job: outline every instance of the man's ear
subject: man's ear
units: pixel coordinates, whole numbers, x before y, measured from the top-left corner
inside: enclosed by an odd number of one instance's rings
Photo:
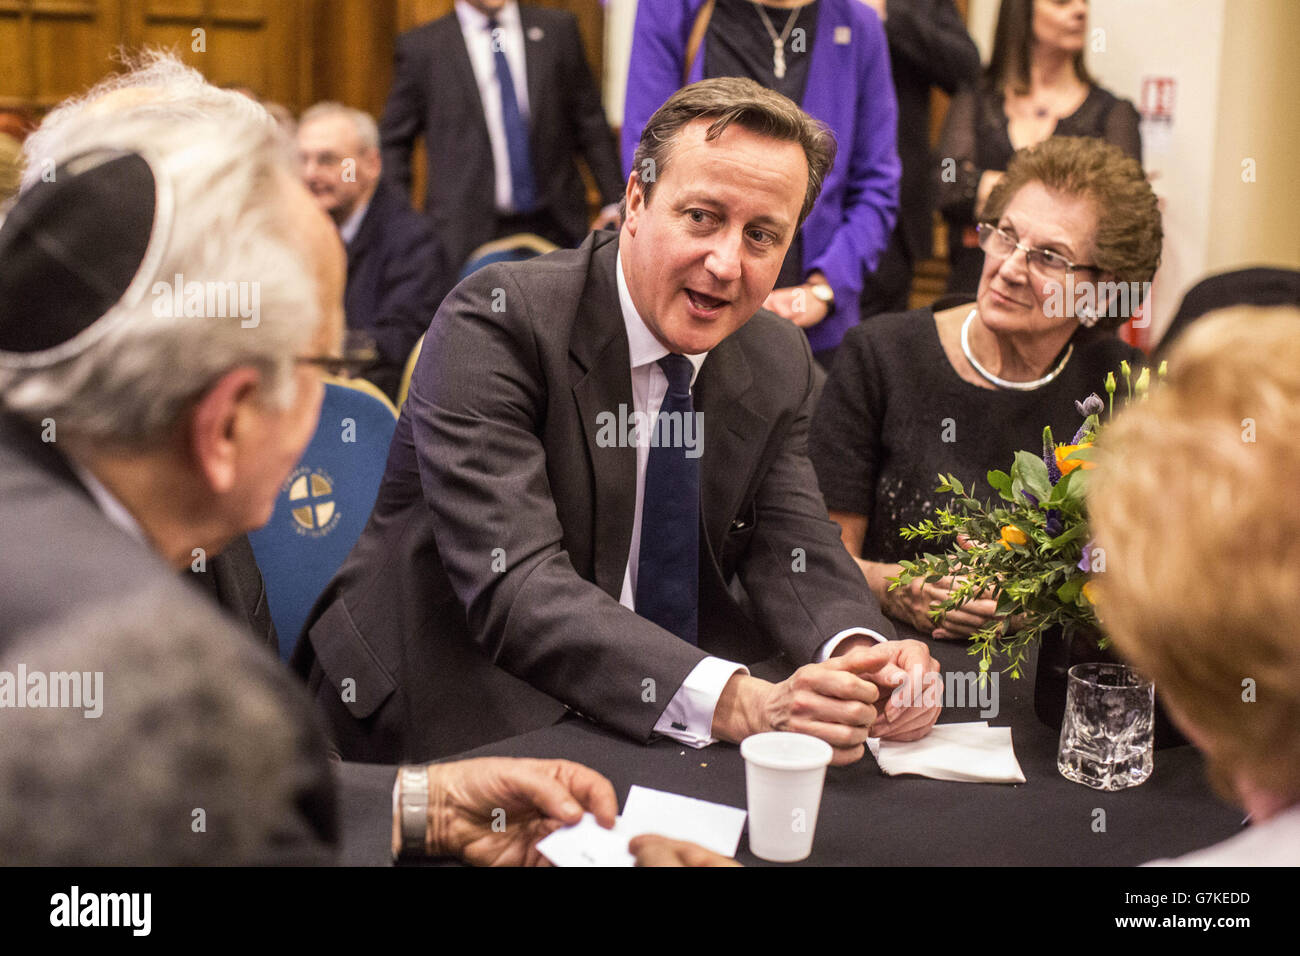
[[[635,236],[641,212],[644,208],[645,200],[643,188],[637,173],[634,169],[629,175],[625,191],[625,204],[624,223],[627,227],[630,235]]]
[[[246,427],[246,417],[253,412],[251,405],[262,376],[255,368],[240,366],[227,372],[199,398],[189,417],[189,441],[196,467],[214,493],[221,494],[229,492],[236,484],[239,456],[239,443],[242,428]]]

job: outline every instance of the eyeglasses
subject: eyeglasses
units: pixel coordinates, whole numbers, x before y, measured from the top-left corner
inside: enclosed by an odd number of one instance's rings
[[[354,330],[346,331],[341,355],[300,356],[296,358],[296,363],[313,365],[320,368],[325,374],[340,377],[352,377],[374,366],[379,358],[377,347],[373,339],[365,333]]]
[[[1000,258],[1008,258],[1017,250],[1025,251],[1027,267],[1044,279],[1053,279],[1078,270],[1098,270],[1097,266],[1074,263],[1058,253],[1044,249],[1031,248],[1021,243],[1010,233],[992,223],[985,222],[977,226],[979,247],[988,254]]]

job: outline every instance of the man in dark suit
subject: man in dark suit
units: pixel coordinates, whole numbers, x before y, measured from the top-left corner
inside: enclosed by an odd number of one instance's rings
[[[393,83],[380,123],[385,175],[409,194],[411,186],[411,153],[416,138],[422,135],[427,155],[424,208],[457,270],[476,247],[505,235],[531,231],[562,246],[575,246],[588,230],[584,185],[573,155],[580,150],[606,205],[596,225],[609,223],[622,190],[617,152],[580,39],[575,17],[568,12],[516,4],[513,0],[458,0],[453,13],[398,36]]]
[[[909,306],[910,286],[916,263],[931,258],[934,202],[929,118],[931,89],[937,85],[950,94],[977,79],[980,64],[978,51],[952,0],[864,0],[880,15],[887,35],[893,79],[898,101],[898,151],[902,166],[898,224],[876,270],[865,278],[862,300],[862,318],[885,312],[906,311]]]
[[[374,340],[379,360],[361,373],[395,401],[408,356],[455,280],[449,261],[428,220],[416,213],[400,190],[381,179],[382,166],[375,121],[365,112],[326,102],[311,107],[302,115],[297,132],[298,157],[305,185],[338,228],[347,251],[347,280],[343,307],[348,328],[364,332]]]
[[[806,451],[814,378],[810,349],[799,328],[758,309],[774,285],[786,250],[834,153],[832,137],[788,100],[748,80],[729,78],[698,83],[675,94],[647,124],[634,169],[657,169],[655,180],[629,178],[622,231],[591,236],[582,246],[523,264],[488,266],[455,288],[433,321],[390,452],[387,470],[369,526],[313,612],[293,658],[328,716],[341,752],[356,759],[427,758],[552,724],[570,708],[642,741],[660,733],[696,747],[776,728],[808,732],[832,743],[837,764],[859,759],[868,732],[910,740],[927,733],[939,710],[880,694],[938,669],[921,643],[883,641],[892,632],[828,519]],[[777,683],[753,677],[744,665],[781,654],[798,671]],[[722,115],[734,120],[712,138],[705,134]],[[730,589],[742,582],[748,607]]]
[[[281,484],[315,430],[323,392],[318,368],[338,363],[344,259],[336,232],[295,177],[269,115],[236,94],[216,90],[179,62],[162,56],[49,115],[36,139],[56,164],[54,176],[27,189],[0,234],[0,503],[0,651],[32,635],[65,636],[90,609],[113,601],[164,603],[202,615],[211,605],[176,574],[221,551],[230,540],[266,521]],[[398,851],[452,855],[483,864],[536,862],[536,839],[588,809],[611,826],[617,802],[611,785],[592,771],[563,761],[470,761],[433,767],[322,766],[323,750],[307,746],[276,779],[300,783],[283,791],[277,813],[286,821],[240,859],[258,862],[315,860],[334,828],[332,801],[320,799],[320,780],[333,774],[342,809],[343,857],[348,862],[385,862]],[[231,282],[249,284],[235,304],[214,294]],[[97,781],[62,777],[60,786],[87,789]],[[506,808],[505,830],[493,826],[491,810]],[[169,312],[178,292],[194,311]],[[138,790],[121,798],[148,802],[151,794]]]

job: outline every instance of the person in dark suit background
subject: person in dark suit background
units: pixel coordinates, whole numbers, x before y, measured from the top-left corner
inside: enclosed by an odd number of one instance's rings
[[[326,101],[304,111],[297,128],[297,150],[305,185],[338,228],[347,251],[347,283],[343,299],[347,328],[362,331],[374,339],[379,360],[361,374],[395,401],[408,356],[455,280],[450,261],[428,221],[412,209],[401,191],[381,178],[382,166],[377,127],[370,114]]]
[[[576,246],[589,229],[584,184],[573,156],[580,151],[595,180],[605,206],[595,224],[596,228],[616,221],[613,207],[621,195],[621,178],[616,149],[580,39],[575,16],[568,12],[517,4],[512,0],[458,0],[454,12],[402,34],[397,40],[393,84],[379,124],[385,175],[409,195],[411,187],[411,156],[416,137],[423,137],[427,160],[424,209],[457,270],[476,247],[506,235],[531,231],[562,246]]]
[[[323,393],[318,369],[341,364],[343,257],[336,231],[297,180],[285,143],[266,110],[236,94],[217,90],[180,62],[161,54],[52,112],[34,138],[56,174],[27,188],[0,235],[0,487],[0,622],[0,652],[29,638],[68,635],[81,614],[114,600],[191,609],[197,619],[212,606],[175,574],[267,519],[281,484],[315,430]],[[536,863],[536,839],[589,810],[612,826],[617,801],[608,781],[576,763],[503,759],[400,768],[338,763],[333,772],[343,822],[345,860],[389,863],[398,851],[455,856],[478,863]],[[326,800],[289,798],[284,827],[273,825],[267,853],[277,861],[314,859],[331,828]],[[252,314],[205,307],[199,315],[169,313],[177,274],[187,295],[238,276],[259,291]],[[320,752],[309,747],[282,770],[282,780],[320,781]],[[508,809],[505,831],[492,827],[491,810]],[[95,786],[94,780],[60,778],[71,788]]]
[[[979,53],[952,0],[864,0],[882,19],[888,41],[893,79],[898,101],[898,151],[902,166],[898,223],[876,270],[865,277],[861,306],[863,319],[885,312],[899,312],[908,310],[910,286],[916,263],[931,258],[933,247],[933,216],[935,202],[929,129],[931,87],[938,86],[950,95],[977,80],[980,67]]]
[[[527,263],[490,265],[463,281],[442,304],[415,370],[373,514],[357,545],[313,610],[293,658],[331,724],[341,753],[354,760],[428,759],[553,724],[570,709],[640,740],[659,734],[698,747],[775,728],[808,732],[832,743],[837,764],[859,759],[868,733],[912,739],[928,732],[938,709],[879,695],[938,668],[918,641],[879,642],[892,633],[828,519],[806,451],[814,378],[811,349],[797,326],[759,308],[773,287],[790,241],[812,205],[835,148],[830,134],[787,99],[746,79],[718,77],[680,90],[647,123],[634,169],[657,168],[657,181],[629,177],[623,228]],[[744,665],[784,654],[783,681],[759,680]],[[739,579],[749,597],[746,611],[728,588]]]

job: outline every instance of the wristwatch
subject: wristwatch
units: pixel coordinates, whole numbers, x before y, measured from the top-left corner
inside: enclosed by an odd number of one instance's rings
[[[399,771],[398,778],[399,788],[400,856],[427,856],[428,815],[430,798],[427,768],[422,766],[402,766]]]
[[[834,295],[832,287],[828,284],[823,282],[811,284],[809,288],[812,295],[827,306],[828,308],[834,305]]]

